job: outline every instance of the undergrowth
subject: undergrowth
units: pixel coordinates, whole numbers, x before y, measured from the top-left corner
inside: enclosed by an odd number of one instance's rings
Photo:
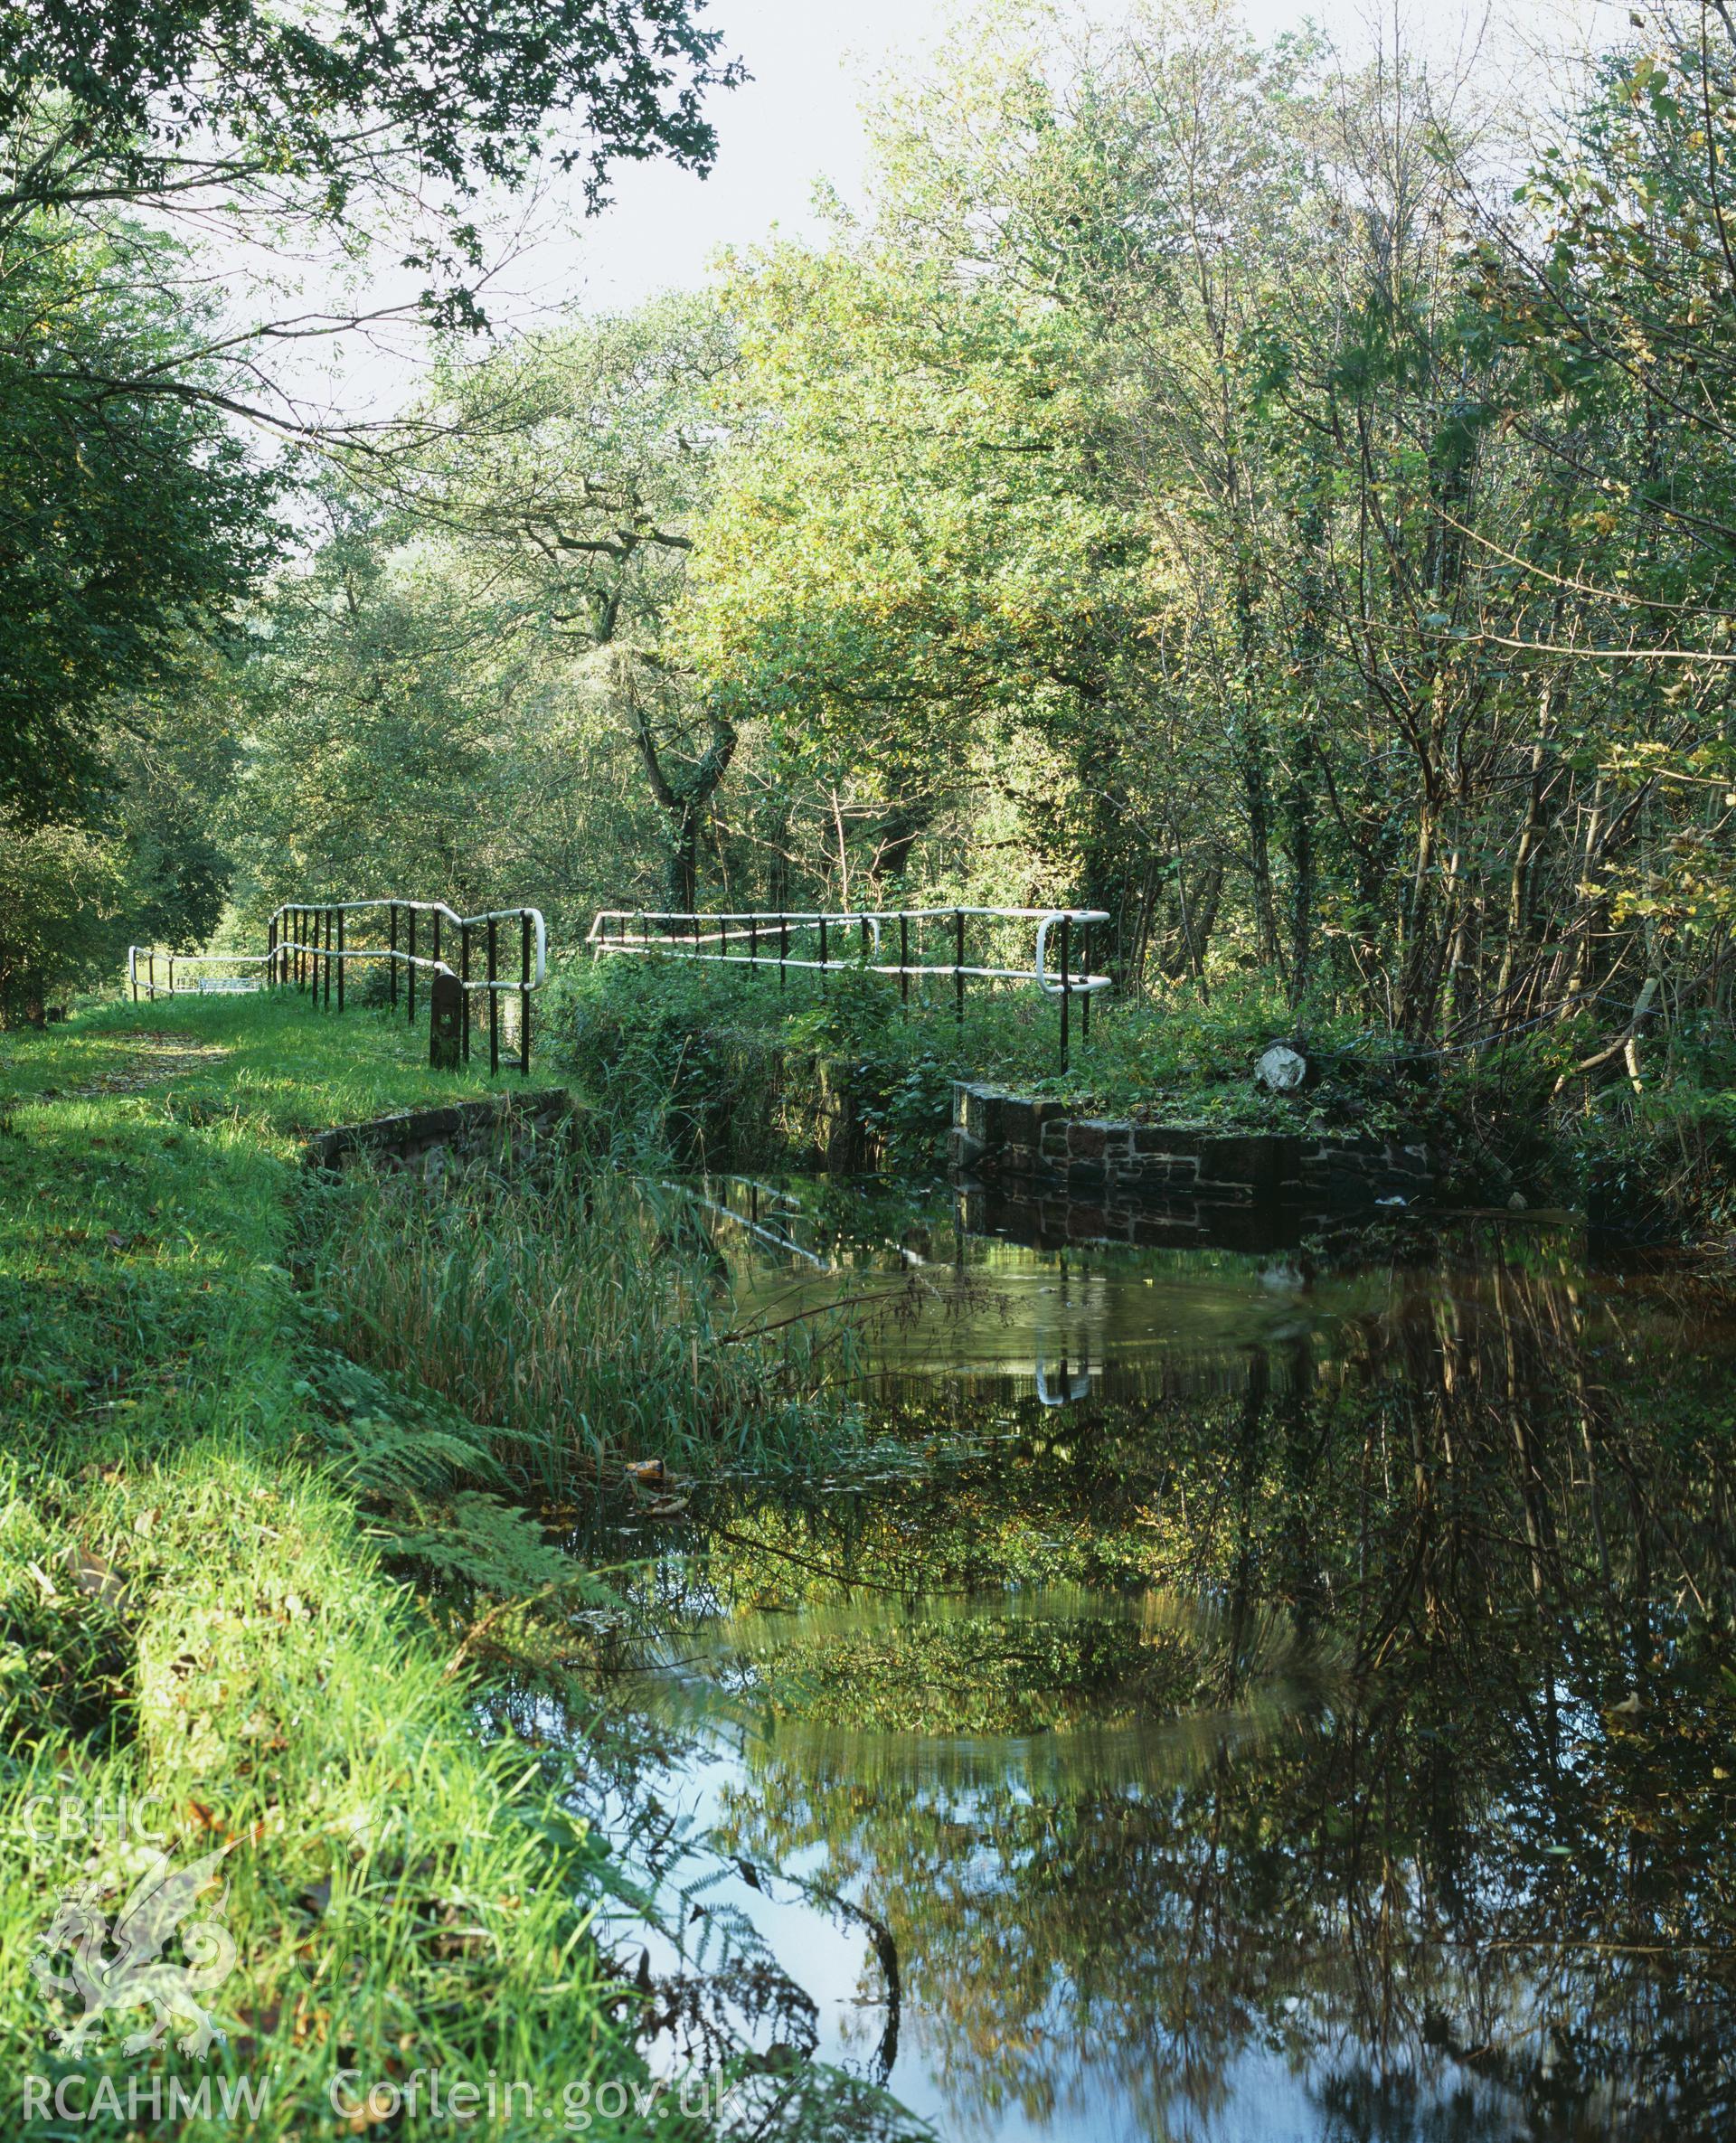
[[[865,972],[778,983],[774,973],[614,960],[569,971],[551,1005],[550,1043],[619,1122],[636,1124],[705,1165],[750,1167],[816,1159],[835,1167],[930,1171],[941,1164],[955,1081],[977,1081],[1065,1100],[1089,1113],[1221,1129],[1425,1138],[1435,1149],[1447,1203],[1572,1204],[1616,1232],[1707,1240],[1736,1227],[1736,1037],[1690,1021],[1643,1039],[1639,1093],[1618,1056],[1583,1076],[1578,1067],[1600,1053],[1599,1029],[1580,1014],[1486,1047],[1412,1047],[1322,1002],[1297,1021],[1276,991],[1250,977],[1215,984],[1209,1003],[1187,987],[1141,1001],[1099,999],[1087,1035],[1076,1007],[1066,1070],[1060,1066],[1057,1006],[1027,990],[968,996],[962,1021],[945,993],[904,1005],[894,985]],[[1258,1056],[1276,1038],[1304,1047],[1315,1074],[1299,1094],[1273,1096],[1252,1075]]]

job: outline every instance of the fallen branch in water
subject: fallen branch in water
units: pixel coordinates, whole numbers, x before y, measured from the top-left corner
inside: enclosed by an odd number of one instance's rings
[[[849,1576],[797,1553],[734,1531],[727,1526],[712,1525],[704,1528],[708,1536],[792,1562],[845,1589],[866,1589],[909,1600],[913,1598],[941,1598],[967,1599],[973,1596],[968,1590],[920,1588],[914,1591],[908,1585],[894,1585],[859,1576]]]
[[[760,1338],[808,1318],[835,1311],[879,1302],[906,1300],[909,1295],[908,1288],[844,1298],[808,1307],[769,1323],[725,1333],[720,1336],[720,1344],[731,1344]]]

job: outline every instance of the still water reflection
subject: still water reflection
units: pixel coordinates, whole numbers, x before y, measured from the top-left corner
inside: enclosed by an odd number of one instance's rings
[[[677,1917],[690,1963],[735,1958],[727,1994],[741,2028],[880,2082],[945,2138],[1467,2143],[1736,2134],[1736,1655],[1731,1643],[1732,1323],[1705,1292],[1665,1279],[1588,1274],[1566,1236],[1486,1230],[1340,1270],[1296,1248],[1265,1253],[1033,1248],[967,1233],[950,1202],[863,1197],[834,1185],[731,1185],[704,1190],[746,1319],[772,1324],[834,1298],[881,1298],[854,1374],[873,1437],[861,1474],[773,1490],[739,1483],[703,1502],[645,1590],[652,1637],[615,1661],[641,1761],[609,1782],[610,1815],[631,1817],[646,1873],[692,1892]],[[670,2044],[703,2039],[698,2001],[669,2004]],[[646,1972],[681,1983],[675,1947],[646,1936]]]

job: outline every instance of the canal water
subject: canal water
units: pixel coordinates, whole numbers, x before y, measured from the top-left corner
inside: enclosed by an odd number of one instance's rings
[[[1131,1250],[1056,1229],[1020,1242],[978,1201],[826,1181],[692,1185],[744,1328],[805,1334],[861,1411],[860,1452],[826,1478],[653,1487],[610,1525],[617,1557],[646,1556],[623,1626],[600,1643],[595,1743],[613,1750],[578,1789],[656,1908],[619,1907],[607,1937],[654,1999],[654,2057],[674,2068],[752,2045],[771,2072],[853,2079],[815,2133],[932,2132],[952,2143],[1479,2143],[1736,2134],[1736,1652],[1731,1640],[1735,1322],[1717,1293],[1670,1272],[1590,1271],[1569,1232],[1488,1223],[1360,1248],[1291,1227],[1269,1246]]]

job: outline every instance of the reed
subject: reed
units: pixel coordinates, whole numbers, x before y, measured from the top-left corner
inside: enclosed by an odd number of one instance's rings
[[[810,1458],[837,1419],[816,1391],[816,1337],[804,1326],[757,1342],[736,1335],[718,1259],[684,1203],[603,1164],[580,1165],[564,1180],[539,1185],[482,1166],[432,1184],[407,1175],[366,1178],[340,1191],[317,1256],[316,1286],[337,1343],[350,1357],[412,1379],[497,1436],[493,1456],[519,1483],[557,1493],[623,1460],[659,1459],[686,1473],[779,1465]]]

